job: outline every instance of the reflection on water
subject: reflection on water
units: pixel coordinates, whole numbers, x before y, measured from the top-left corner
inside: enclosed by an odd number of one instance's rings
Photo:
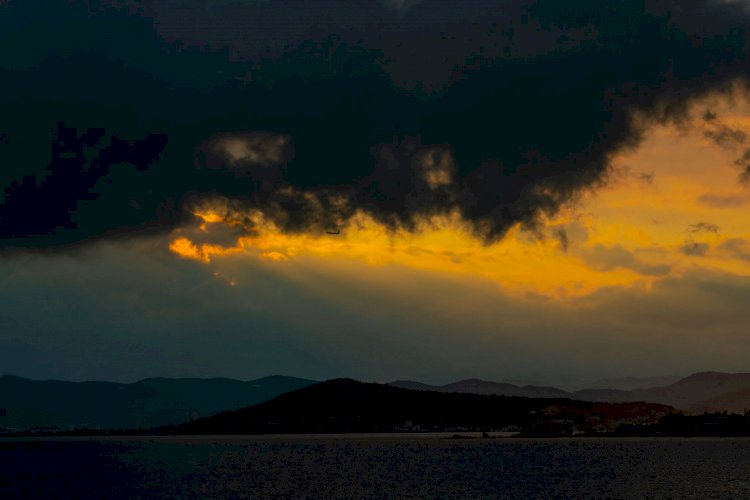
[[[521,439],[451,439],[425,435],[347,436],[285,436],[233,437],[219,436],[121,439],[0,440],[0,498],[143,498],[150,497],[213,498],[254,498],[311,497],[316,498],[389,497],[427,498],[558,497],[672,497],[705,498],[750,497],[750,439]]]

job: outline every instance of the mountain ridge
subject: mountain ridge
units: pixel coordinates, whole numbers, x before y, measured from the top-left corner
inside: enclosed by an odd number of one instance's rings
[[[750,373],[741,372],[733,373],[706,371],[691,374],[665,386],[627,390],[610,388],[591,388],[569,391],[557,388],[531,385],[521,386],[505,382],[494,382],[477,379],[467,379],[439,386],[404,380],[395,381],[388,384],[396,387],[411,388],[415,390],[431,390],[439,392],[468,392],[509,396],[536,397],[566,397],[577,400],[607,402],[633,402],[640,401],[666,404],[690,413],[703,412],[737,411],[742,408],[750,408],[750,398],[745,403],[745,391],[750,391]]]
[[[611,431],[622,423],[652,424],[674,411],[671,407],[653,403],[601,403],[572,400],[568,398],[536,398],[428,391],[416,391],[384,384],[360,382],[352,379],[333,379],[283,394],[255,406],[221,413],[171,427],[154,430],[156,434],[182,435],[259,434],[304,434],[392,432],[433,432],[478,431],[493,432],[511,428],[538,435],[572,435],[599,429]]]
[[[0,407],[6,414],[0,417],[0,430],[56,429],[61,430],[84,427],[125,428],[144,428],[172,423],[177,424],[201,417],[255,405],[289,392],[311,386],[315,381],[294,377],[275,375],[245,381],[222,377],[205,378],[191,377],[178,378],[152,377],[129,383],[98,381],[73,382],[57,380],[36,380],[7,374],[0,376]],[[468,378],[440,386],[405,380],[394,381],[386,385],[409,390],[535,398],[562,398],[598,402],[644,402],[668,405],[690,414],[711,413],[725,411],[741,413],[750,408],[750,373],[731,373],[708,371],[694,373],[666,386],[628,390],[595,388],[567,391],[554,387],[493,382],[475,378]]]

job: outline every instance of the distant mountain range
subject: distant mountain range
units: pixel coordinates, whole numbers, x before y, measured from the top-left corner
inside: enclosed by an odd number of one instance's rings
[[[484,431],[488,432],[512,429],[530,436],[550,436],[571,435],[599,430],[610,432],[623,423],[638,425],[658,423],[659,419],[674,412],[669,406],[651,403],[597,403],[571,400],[566,398],[531,398],[464,393],[446,393],[405,389],[382,384],[364,383],[348,379],[334,379],[285,394],[255,406],[195,420],[178,425],[154,430],[157,434],[193,435],[199,434],[335,433],[368,432],[413,432],[436,431],[443,432]]]
[[[580,388],[591,389],[605,389],[628,390],[661,387],[670,385],[684,378],[683,376],[663,376],[659,377],[614,377],[601,379],[585,384]]]
[[[38,381],[7,375],[0,377],[0,432],[11,430],[63,430],[77,428],[148,428],[172,423],[176,425],[222,412],[254,406],[287,393],[314,385],[315,381],[291,377],[275,376],[248,381],[221,378],[207,379],[179,379],[159,378],[145,379],[135,383]],[[616,388],[594,388],[572,391],[551,387],[512,384],[470,379],[439,386],[410,381],[397,381],[381,387],[422,392],[454,393],[615,403],[624,402],[645,402],[671,406],[691,414],[722,411],[741,413],[750,409],[750,373],[733,373],[704,372],[694,374],[663,386],[625,390]],[[326,397],[335,397],[327,392]]]
[[[66,429],[80,427],[101,428],[141,428],[182,422],[228,410],[255,405],[284,393],[312,385],[316,381],[284,376],[272,376],[250,381],[241,381],[223,378],[202,379],[194,378],[149,378],[134,383],[39,381],[7,375],[0,377],[0,409],[5,409],[5,416],[0,411],[0,428],[21,430],[36,429]]]
[[[436,386],[410,381],[396,381],[389,384],[390,386],[413,390],[432,391],[448,393],[456,392],[461,393],[525,397],[554,398],[571,398],[570,393],[559,388],[528,385],[522,386],[501,382],[493,382],[476,379],[468,379],[441,386]]]
[[[523,386],[472,379],[465,380],[441,386],[436,386],[410,381],[395,381],[388,385],[414,390],[502,395],[508,396],[569,398],[577,400],[605,402],[633,402],[640,401],[666,404],[690,413],[725,411],[741,413],[745,410],[750,410],[750,373],[736,373],[700,372],[678,380],[663,386],[625,390],[614,388],[593,388],[574,391],[566,391],[559,388],[528,385]],[[623,382],[628,379],[618,379]]]

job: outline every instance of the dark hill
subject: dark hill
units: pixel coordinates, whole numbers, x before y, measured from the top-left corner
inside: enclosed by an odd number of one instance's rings
[[[403,430],[439,431],[470,430],[498,430],[508,426],[530,427],[537,421],[545,419],[578,421],[584,427],[591,417],[602,421],[602,411],[607,412],[606,418],[622,419],[636,410],[633,404],[602,404],[559,398],[532,398],[409,390],[385,385],[359,382],[349,379],[335,379],[285,394],[256,406],[196,420],[160,431],[177,434],[235,434],[302,433],[387,432]],[[662,405],[637,404],[638,418],[659,417],[669,413],[671,409]]]

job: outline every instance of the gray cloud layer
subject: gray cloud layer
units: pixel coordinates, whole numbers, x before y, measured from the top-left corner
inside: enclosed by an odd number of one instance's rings
[[[4,299],[0,304],[0,364],[2,371],[38,378],[133,380],[145,376],[227,376],[249,379],[274,373],[320,378],[351,376],[374,380],[412,378],[441,383],[476,376],[493,379],[525,375],[539,380],[590,379],[602,376],[679,373],[711,369],[743,371],[749,355],[747,324],[750,319],[745,299],[750,291],[749,279],[702,272],[656,282],[649,294],[636,289],[610,288],[567,304],[504,296],[493,283],[473,278],[433,274],[392,266],[371,267],[355,263],[308,262],[302,258],[279,265],[265,261],[227,258],[211,266],[218,279],[196,263],[178,260],[158,251],[165,243],[160,240],[143,240],[136,243],[93,246],[78,253],[49,256],[19,255],[0,261],[0,286]],[[225,277],[237,281],[231,288]]]

